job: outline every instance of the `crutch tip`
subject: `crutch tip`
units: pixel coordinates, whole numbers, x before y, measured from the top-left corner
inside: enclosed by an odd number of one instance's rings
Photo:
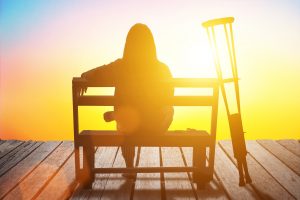
[[[244,179],[240,179],[239,181],[239,185],[240,187],[245,186],[245,183]]]
[[[252,179],[250,177],[246,177],[246,182],[247,184],[251,184],[252,183]]]

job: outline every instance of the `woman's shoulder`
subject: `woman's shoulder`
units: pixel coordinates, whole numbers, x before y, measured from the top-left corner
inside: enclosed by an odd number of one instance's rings
[[[160,61],[158,61],[159,70],[163,72],[163,74],[165,74],[169,76],[172,76],[171,72],[168,66],[169,65],[167,65],[164,63]]]
[[[121,65],[122,65],[122,59],[118,58],[120,59],[117,59],[114,61],[107,64],[102,65],[104,68],[104,66],[107,67],[117,67]]]
[[[157,60],[157,65],[163,68],[168,68],[168,65],[163,62],[162,62],[159,60]]]

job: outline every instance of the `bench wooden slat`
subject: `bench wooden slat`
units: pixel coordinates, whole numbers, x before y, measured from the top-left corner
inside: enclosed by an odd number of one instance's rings
[[[160,135],[152,134],[142,135],[144,134],[134,135],[127,135],[121,134],[116,131],[92,131],[84,130],[79,135],[79,141],[74,141],[81,145],[90,143],[92,142],[95,146],[99,145],[104,146],[118,146],[126,144],[126,145],[145,146],[193,146],[201,144],[210,145],[211,141],[210,135],[205,131],[168,131],[167,133]]]
[[[215,78],[172,78],[174,79],[158,82],[157,81],[157,86],[161,86],[161,83],[168,84],[174,87],[190,87],[205,88],[214,87],[218,85],[219,84],[219,80]],[[89,82],[82,78],[78,77],[74,77],[72,82],[73,86],[78,87],[115,87],[117,83],[114,83],[114,81],[110,81],[100,80],[92,82]],[[234,81],[232,80],[234,79],[230,78],[228,79],[224,79],[223,82],[225,83]],[[153,83],[154,88],[155,87],[155,83]]]
[[[175,96],[171,98],[163,101],[163,104],[167,105],[180,106],[212,106],[214,102],[214,100],[213,96]],[[77,102],[78,106],[107,106],[122,105],[121,101],[118,102],[114,96],[79,96]]]
[[[251,184],[263,199],[294,199],[265,169],[250,155],[248,155],[247,158],[247,162],[250,175],[252,179],[253,183]],[[220,141],[219,143],[222,148],[234,163],[236,166],[236,159],[234,158],[231,141]]]

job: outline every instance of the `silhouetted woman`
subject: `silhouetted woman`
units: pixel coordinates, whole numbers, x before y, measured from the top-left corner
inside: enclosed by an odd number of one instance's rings
[[[135,24],[129,31],[127,37],[122,59],[118,59],[114,62],[91,70],[82,74],[82,77],[88,80],[103,80],[112,81],[116,85],[115,90],[115,96],[121,104],[115,106],[113,112],[105,112],[104,117],[105,121],[117,120],[117,130],[124,134],[160,134],[166,131],[172,122],[173,116],[173,106],[164,106],[161,100],[165,98],[173,95],[173,88],[162,82],[172,78],[169,68],[158,60],[156,54],[156,49],[152,33],[146,25],[142,24]],[[134,167],[134,147],[126,146],[122,146],[122,153],[127,167]]]

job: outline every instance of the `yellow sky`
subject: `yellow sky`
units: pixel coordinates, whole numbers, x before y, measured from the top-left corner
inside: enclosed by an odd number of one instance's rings
[[[214,76],[215,72],[206,33],[200,23],[209,19],[227,16],[235,16],[235,21],[233,25],[240,82],[242,114],[247,139],[265,138],[300,138],[300,94],[299,90],[300,80],[300,22],[299,1],[242,1],[234,0],[230,1],[174,1],[170,2],[150,1],[111,1],[106,3],[94,1],[61,1],[54,3],[46,1],[34,1],[30,3],[3,1],[1,8],[1,24],[0,112],[0,138],[31,139],[73,139],[72,116],[71,83],[72,77],[81,75],[81,73],[94,67],[109,63],[122,56],[126,35],[131,26],[138,22],[146,23],[153,32],[159,59],[169,66],[175,77],[201,77]],[[176,109],[175,120],[170,129],[203,128],[209,127],[208,110],[202,109]],[[101,117],[103,110],[87,109],[81,109],[82,127],[112,129],[115,124],[105,124]],[[222,99],[220,99],[218,138],[229,138],[229,130]]]

